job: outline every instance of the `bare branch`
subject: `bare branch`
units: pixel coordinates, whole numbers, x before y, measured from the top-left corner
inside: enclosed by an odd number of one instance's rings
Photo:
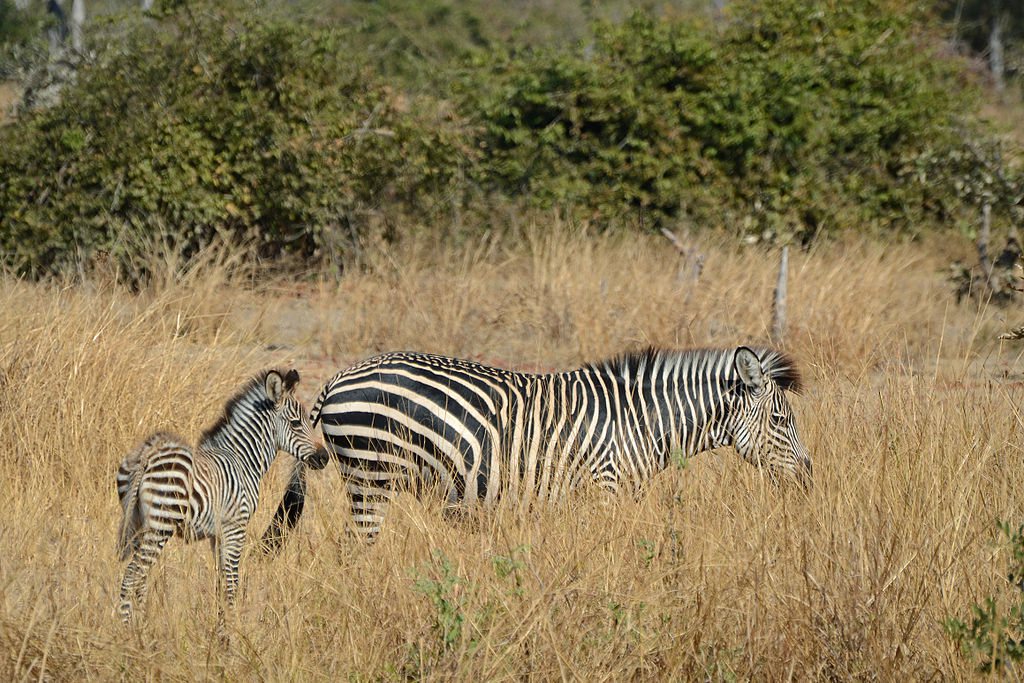
[[[677,281],[681,285],[688,280],[694,286],[702,274],[705,256],[694,247],[688,245],[675,234],[662,226],[660,233],[669,240],[680,256],[680,261],[677,274]],[[687,294],[687,300],[693,289],[692,285]]]
[[[688,256],[688,250],[675,234],[666,228],[662,227],[660,230],[663,235],[669,240],[681,256]]]

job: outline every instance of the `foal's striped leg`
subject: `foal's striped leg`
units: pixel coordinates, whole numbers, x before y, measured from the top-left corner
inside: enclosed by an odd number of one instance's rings
[[[133,553],[132,558],[125,572],[120,591],[120,614],[125,624],[131,621],[135,606],[142,603],[145,599],[148,573],[157,560],[164,546],[173,533],[171,529],[147,528]]]
[[[218,544],[218,561],[221,584],[221,592],[225,603],[228,608],[234,607],[239,581],[239,564],[245,536],[247,519],[241,524],[224,528]]]

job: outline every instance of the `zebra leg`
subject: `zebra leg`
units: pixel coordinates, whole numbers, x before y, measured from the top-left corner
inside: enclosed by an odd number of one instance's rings
[[[380,531],[389,506],[390,497],[393,495],[389,489],[373,485],[368,482],[362,482],[351,480],[346,484],[350,499],[351,512],[356,534],[368,543],[373,543]]]
[[[281,502],[276,510],[271,523],[262,536],[260,547],[264,554],[272,554],[277,552],[283,544],[286,533],[296,526],[303,513],[307,487],[306,476],[306,469],[303,463],[296,461],[287,487]]]
[[[218,545],[218,561],[221,584],[221,594],[224,604],[229,609],[234,607],[239,580],[239,563],[245,535],[245,525],[234,525],[223,530],[221,539]]]
[[[120,595],[120,614],[123,622],[127,624],[132,621],[135,605],[143,602],[146,595],[148,573],[157,560],[162,551],[164,546],[173,533],[171,530],[147,528],[142,535],[127,567],[122,581]]]
[[[218,554],[219,584],[218,597],[218,615],[217,628],[222,642],[227,643],[226,626],[226,611],[233,610],[236,600],[239,578],[239,563],[245,535],[246,526],[244,521],[241,525],[233,525],[223,529],[217,544]]]
[[[610,494],[603,499],[607,500],[612,500],[619,490],[619,473],[611,460],[609,459],[602,462],[595,462],[590,465],[590,473],[593,481],[604,491]]]

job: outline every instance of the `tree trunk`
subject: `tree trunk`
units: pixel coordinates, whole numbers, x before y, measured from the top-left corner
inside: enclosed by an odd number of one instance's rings
[[[1005,15],[997,9],[993,16],[989,40],[989,63],[996,92],[1001,95],[1005,88],[1005,66],[1004,55],[1003,30]]]
[[[982,208],[982,223],[977,242],[977,246],[979,257],[979,263],[982,269],[983,280],[987,290],[987,294],[990,295],[994,292],[993,279],[993,267],[989,253],[989,246],[991,222],[991,206],[987,201]]]
[[[83,31],[83,27],[86,17],[85,0],[73,0],[71,12],[71,39],[72,47],[75,52],[80,53],[84,51]]]
[[[153,0],[141,0],[141,8],[143,12],[149,12],[152,8],[153,4]]]
[[[697,251],[696,247],[692,245],[688,246],[673,233],[666,228],[662,227],[661,232],[672,244],[680,256],[680,260],[677,272],[677,283],[681,286],[689,284],[685,300],[688,301],[700,278],[706,256]]]

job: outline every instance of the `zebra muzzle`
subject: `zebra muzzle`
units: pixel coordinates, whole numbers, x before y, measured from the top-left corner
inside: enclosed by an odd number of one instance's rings
[[[321,470],[326,466],[329,460],[329,453],[325,447],[320,447],[310,456],[305,460],[305,464],[312,470]]]

